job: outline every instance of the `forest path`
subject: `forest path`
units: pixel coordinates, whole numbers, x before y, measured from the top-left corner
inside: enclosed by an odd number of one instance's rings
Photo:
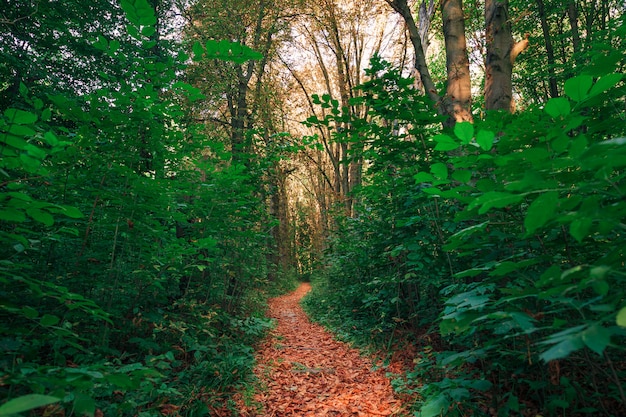
[[[310,284],[304,282],[296,291],[270,300],[268,316],[277,320],[277,326],[257,351],[257,365],[255,372],[262,382],[262,386],[254,397],[251,406],[241,406],[241,416],[249,417],[258,416],[272,417],[295,416],[320,417],[341,416],[364,417],[402,415],[402,403],[394,397],[390,382],[383,369],[372,371],[373,363],[345,343],[334,340],[332,335],[319,325],[311,323],[298,302],[311,288]]]

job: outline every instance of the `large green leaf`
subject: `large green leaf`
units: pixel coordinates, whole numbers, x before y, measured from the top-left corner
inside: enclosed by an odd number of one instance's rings
[[[448,178],[448,168],[446,164],[442,163],[436,163],[432,165],[431,165],[430,169],[433,175],[437,178],[441,180],[444,180]]]
[[[582,242],[584,238],[588,236],[590,230],[593,223],[593,219],[588,217],[583,217],[581,216],[571,222],[569,230],[570,234],[579,242]]]
[[[469,122],[457,122],[454,127],[454,132],[457,137],[464,144],[468,144],[473,137],[474,133],[474,125]]]
[[[54,219],[52,215],[46,211],[34,208],[30,208],[26,210],[28,215],[36,221],[42,223],[47,226],[52,226],[54,223]]]
[[[553,360],[562,359],[568,356],[572,353],[583,348],[584,345],[581,337],[577,334],[578,335],[572,335],[556,344],[546,351],[540,354],[539,356],[543,361],[548,362]]]
[[[564,90],[567,96],[573,100],[577,102],[582,101],[588,97],[588,93],[593,83],[593,78],[588,75],[580,75],[570,79],[565,82]]]
[[[54,403],[58,402],[62,399],[55,397],[46,395],[34,394],[29,394],[11,400],[0,406],[0,417],[4,417],[13,416],[17,414]]]
[[[7,207],[0,210],[0,220],[6,221],[17,222],[23,222],[27,219],[24,211],[20,210],[11,207]]]
[[[524,225],[528,233],[531,234],[548,222],[551,219],[555,217],[558,203],[558,193],[555,191],[550,191],[542,194],[531,203],[526,213],[524,220]]]
[[[437,141],[436,147],[435,145],[435,150],[442,151],[448,151],[456,149],[461,145],[455,141],[450,136],[443,134],[438,134],[433,138],[436,143]]]
[[[37,115],[26,111],[13,108],[8,108],[10,109],[5,110],[4,114],[7,118],[11,124],[19,124],[17,125],[31,124],[37,121],[38,119]]]
[[[586,346],[593,351],[601,356],[605,349],[610,343],[611,334],[608,329],[598,324],[592,326],[586,330],[582,334],[582,339]]]
[[[555,118],[563,117],[569,115],[571,110],[570,102],[567,98],[561,97],[552,98],[546,103],[545,108],[546,113]]]
[[[433,398],[429,398],[421,408],[419,415],[421,417],[434,417],[441,416],[448,407],[450,405],[450,401],[444,393],[441,393]]]
[[[477,133],[476,140],[476,141],[481,148],[486,151],[490,151],[492,147],[494,142],[495,135],[493,132],[485,130],[481,130]]]
[[[91,397],[81,393],[76,393],[74,401],[74,409],[79,415],[84,416],[93,417],[95,413],[96,407],[95,400]]]
[[[503,208],[519,202],[522,200],[523,196],[519,194],[514,194],[497,191],[490,191],[477,198],[469,204],[468,208],[471,209],[480,206],[479,214],[484,214],[492,208]]]
[[[589,93],[589,98],[600,94],[609,89],[613,87],[623,78],[622,74],[615,73],[611,73],[603,76],[597,80],[591,89]]]

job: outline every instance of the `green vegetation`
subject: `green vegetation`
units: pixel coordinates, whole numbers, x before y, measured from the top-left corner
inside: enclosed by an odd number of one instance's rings
[[[277,55],[290,36],[292,15],[264,2],[240,7],[242,25],[225,12],[227,4],[192,3],[186,28],[174,37],[168,12],[177,2],[163,0],[13,2],[0,17],[0,375],[0,417],[20,415],[111,416],[209,416],[216,410],[237,414],[233,394],[251,395],[254,346],[274,324],[264,316],[266,298],[294,288],[299,278],[313,280],[314,289],[304,302],[309,313],[347,339],[389,351],[411,344],[418,346],[414,369],[395,378],[395,388],[414,399],[415,416],[617,416],[626,414],[626,267],[626,85],[624,79],[626,27],[619,2],[603,1],[597,31],[589,7],[568,7],[573,43],[564,35],[549,40],[558,7],[538,1],[544,34],[518,1],[512,5],[533,44],[553,42],[551,56],[536,48],[516,60],[516,93],[523,96],[517,111],[483,111],[480,98],[465,110],[474,122],[456,122],[438,106],[420,92],[401,67],[374,56],[364,78],[342,51],[341,22],[332,12],[324,16],[332,25],[309,32],[328,93],[308,95],[308,82],[318,75]],[[337,74],[332,74],[314,35],[330,33]],[[443,82],[443,61],[433,64],[437,91],[447,91]],[[579,36],[577,9],[588,13],[587,37]],[[291,120],[306,113],[301,128],[288,133]],[[311,9],[322,14],[331,10],[314,2]],[[353,30],[350,45],[361,43]],[[296,191],[292,177],[301,173]]]
[[[339,218],[326,258],[328,264],[305,303],[309,313],[355,342],[390,346],[400,337],[419,345],[415,369],[395,381],[398,391],[417,395],[416,416],[513,415],[619,415],[626,410],[624,355],[626,301],[625,238],[624,232],[626,143],[623,56],[602,67],[591,65],[563,84],[565,95],[515,114],[494,112],[473,123],[458,123],[448,131],[441,131],[439,120],[411,90],[411,82],[379,59],[370,70],[373,79],[360,87],[374,115],[373,121],[352,120],[353,129],[344,140],[360,137],[369,143],[367,180],[358,192],[358,216]],[[624,23],[617,32],[626,34]]]
[[[10,89],[11,73],[19,80],[15,94],[2,103],[0,122],[0,302],[0,398],[11,400],[0,406],[0,416],[14,415],[47,405],[47,415],[94,415],[160,415],[168,409],[190,416],[208,415],[211,408],[224,406],[232,393],[250,381],[254,345],[273,324],[263,316],[266,294],[293,287],[294,277],[289,271],[275,271],[275,280],[268,283],[268,222],[261,195],[256,192],[262,181],[241,165],[229,163],[230,155],[211,139],[195,133],[185,110],[185,103],[203,98],[192,86],[176,80],[188,61],[182,47],[153,39],[158,18],[146,1],[124,1],[111,22],[127,17],[127,35],[101,33],[78,46],[92,72],[89,80],[73,79],[70,86],[56,80],[65,69],[46,63],[33,51],[29,68],[4,65],[2,86]],[[235,43],[215,41],[193,45],[194,60],[218,59],[238,62],[258,58],[258,54]],[[58,4],[41,17],[52,32],[63,28]],[[22,80],[29,71],[45,80],[27,86]],[[88,82],[94,87],[81,92]]]

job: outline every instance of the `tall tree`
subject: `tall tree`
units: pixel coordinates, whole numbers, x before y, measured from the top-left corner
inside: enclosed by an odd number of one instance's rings
[[[318,192],[318,201],[330,207],[335,202],[341,202],[347,215],[353,214],[352,192],[361,182],[363,143],[353,135],[354,131],[350,121],[354,118],[366,117],[367,109],[357,101],[360,93],[353,88],[362,83],[364,70],[373,54],[389,52],[384,50],[383,41],[388,34],[385,16],[377,0],[350,1],[325,0],[321,2],[309,2],[294,31],[298,34],[293,46],[310,52],[296,61],[289,57],[294,50],[287,50],[283,60],[297,87],[304,96],[315,96],[314,100],[304,100],[311,114],[319,120],[334,118],[333,122],[315,127],[322,150],[314,149],[309,150],[310,161],[318,172],[320,184],[328,190]]]
[[[484,90],[486,110],[502,110],[511,111],[513,107],[512,73],[515,60],[518,54],[528,46],[528,38],[514,44],[511,25],[508,0],[485,0],[485,28],[486,46],[485,69],[485,83]]]
[[[417,24],[414,19],[412,10],[406,0],[385,0],[385,2],[401,15],[406,25],[415,54],[414,61],[414,66],[419,76],[426,95],[435,103],[439,103],[441,98],[438,93],[430,73],[426,59],[425,49],[422,43],[422,37]]]
[[[416,54],[416,68],[428,95],[437,105],[440,113],[448,115],[447,125],[451,125],[459,121],[472,121],[471,105],[472,101],[472,93],[466,35],[464,6],[462,0],[442,0],[440,5],[446,56],[447,88],[445,94],[438,93],[435,88],[427,64],[421,39],[410,7],[407,0],[384,0],[401,15],[407,26]],[[508,1],[487,0],[485,4],[485,27],[487,48],[485,62],[485,87],[486,109],[511,109],[512,95],[512,69],[515,58],[528,44],[527,40],[513,45],[512,33]],[[420,10],[424,8],[422,3]]]
[[[441,7],[446,52],[447,82],[447,90],[443,102],[446,112],[451,117],[450,123],[474,120],[471,113],[471,85],[465,31],[465,21],[462,0],[442,0]]]
[[[257,0],[239,4],[224,0],[219,2],[209,1],[198,1],[184,12],[188,22],[186,29],[187,39],[192,43],[198,41],[202,44],[208,40],[226,40],[235,41],[257,51],[263,55],[263,59],[243,62],[227,62],[201,61],[193,65],[188,72],[188,78],[209,98],[195,109],[198,116],[211,129],[224,132],[228,138],[230,147],[236,160],[240,160],[241,154],[250,151],[250,144],[246,140],[245,132],[255,127],[254,111],[258,106],[259,91],[274,47],[274,37],[281,28],[282,10],[273,0]]]

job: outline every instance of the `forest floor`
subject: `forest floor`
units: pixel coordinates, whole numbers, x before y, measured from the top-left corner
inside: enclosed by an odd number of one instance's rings
[[[332,334],[319,325],[312,323],[299,305],[299,301],[311,289],[310,284],[303,283],[296,291],[270,300],[268,316],[277,320],[277,326],[257,351],[257,365],[255,372],[260,381],[260,385],[253,397],[246,400],[241,399],[240,414],[245,417],[261,417],[305,416],[314,417],[347,416],[357,417],[396,416],[405,415],[402,403],[394,394],[389,379],[384,375],[388,370],[375,366],[373,361],[365,357],[345,343],[335,340]]]

